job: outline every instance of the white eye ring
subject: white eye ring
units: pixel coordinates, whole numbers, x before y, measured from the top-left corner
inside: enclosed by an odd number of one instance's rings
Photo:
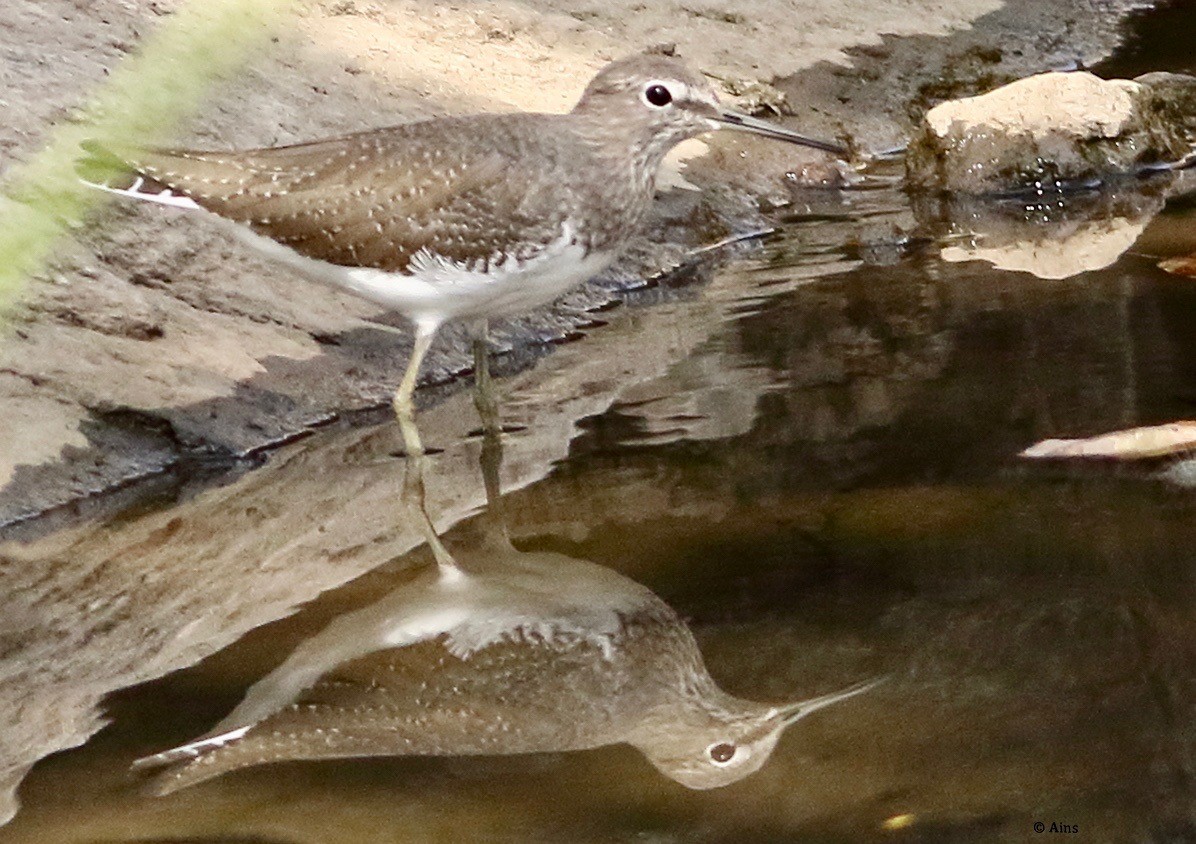
[[[673,94],[669,87],[663,83],[654,81],[645,86],[641,95],[644,103],[653,108],[664,108],[670,105],[675,99]]]
[[[706,750],[706,755],[712,764],[721,767],[725,766],[731,763],[737,756],[738,748],[734,743],[722,741],[711,744]]]

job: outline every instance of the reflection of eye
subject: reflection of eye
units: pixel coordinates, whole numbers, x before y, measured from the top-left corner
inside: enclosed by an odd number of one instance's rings
[[[729,763],[735,755],[737,750],[736,745],[724,742],[711,745],[707,750],[707,754],[713,763],[721,765]]]

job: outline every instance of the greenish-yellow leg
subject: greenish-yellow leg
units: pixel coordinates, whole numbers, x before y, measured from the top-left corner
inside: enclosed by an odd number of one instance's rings
[[[421,365],[436,334],[437,326],[417,325],[411,359],[393,401],[393,407],[402,435],[407,458],[403,494],[405,504],[420,527],[441,571],[442,576],[459,577],[461,573],[457,563],[439,538],[427,509],[424,474],[428,458],[425,453],[415,420],[414,394]]]
[[[420,454],[424,451],[415,420],[414,394],[417,384],[420,368],[436,334],[439,325],[416,324],[415,334],[411,357],[399,387],[393,399],[393,408],[403,436],[405,449],[409,457]]]

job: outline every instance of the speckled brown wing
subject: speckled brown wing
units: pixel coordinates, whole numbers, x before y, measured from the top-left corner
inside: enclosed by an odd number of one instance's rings
[[[418,123],[292,146],[237,152],[156,151],[127,156],[130,167],[212,212],[245,225],[307,257],[340,265],[403,272],[421,249],[471,267],[483,268],[490,262],[512,253],[530,257],[540,245],[559,237],[562,209],[549,179],[542,190],[529,192],[524,180],[510,178],[511,169],[518,166],[525,141],[510,134],[501,118],[456,120],[461,125]]]
[[[604,664],[601,650],[583,646],[563,651],[514,643],[495,644],[465,661],[448,655],[436,641],[377,652],[336,667],[289,703],[252,726],[244,735],[192,757],[167,753],[160,758],[169,765],[155,777],[150,789],[162,795],[241,768],[272,762],[373,756],[503,754],[576,749],[608,742],[579,738],[587,731],[583,701],[603,701],[610,691],[592,667]]]

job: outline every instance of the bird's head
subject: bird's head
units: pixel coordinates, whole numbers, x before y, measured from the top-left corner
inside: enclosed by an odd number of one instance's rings
[[[610,63],[598,73],[586,88],[573,113],[602,123],[610,130],[624,130],[641,138],[652,158],[658,158],[681,141],[713,130],[727,128],[748,132],[841,155],[847,154],[842,146],[807,137],[771,123],[724,108],[708,79],[677,58],[651,53],[643,53]]]

